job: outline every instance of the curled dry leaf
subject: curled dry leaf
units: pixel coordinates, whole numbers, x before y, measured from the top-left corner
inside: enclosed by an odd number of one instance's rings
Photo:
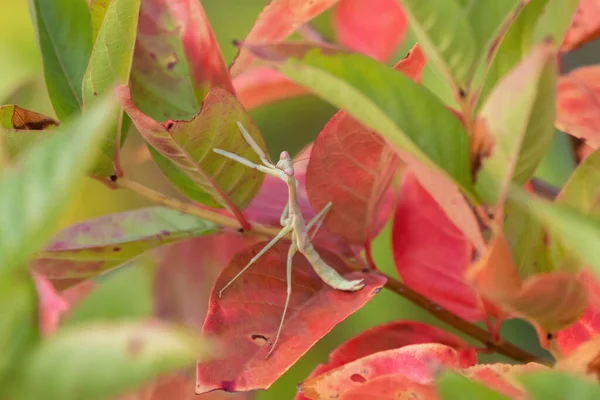
[[[585,291],[575,274],[560,272],[545,273],[531,276],[522,281],[514,264],[508,243],[502,234],[497,234],[490,243],[488,252],[470,268],[468,274],[469,278],[482,296],[498,305],[511,314],[528,320],[536,327],[541,345],[546,348],[548,344],[547,334],[552,333],[564,328],[577,320],[584,310],[586,303],[586,296]]]
[[[573,18],[570,26],[566,33],[565,37],[561,46],[561,51],[566,52],[570,51],[578,47],[599,37],[600,35],[600,20],[598,16],[600,13],[600,1],[596,0],[581,0]]]
[[[307,170],[307,192],[313,209],[320,210],[331,200],[333,206],[325,221],[325,226],[332,232],[344,238],[350,243],[360,245],[364,244],[376,235],[387,219],[391,208],[381,209],[382,204],[391,205],[391,201],[384,202],[384,197],[393,198],[393,191],[390,187],[390,183],[399,165],[399,159],[394,149],[381,136],[367,128],[344,111],[339,111],[323,128],[314,144]],[[406,57],[395,65],[395,69],[416,81],[420,81],[421,72],[426,60],[417,44]],[[373,222],[379,222],[376,227]]]
[[[386,61],[402,41],[408,27],[407,20],[399,2],[395,0],[342,0],[335,6],[333,14],[333,26],[338,42],[351,50],[357,51],[382,61]]]
[[[587,306],[584,312],[578,320],[570,326],[558,332],[557,337],[557,345],[563,354],[568,355],[572,353],[579,345],[596,337],[600,336],[600,283],[595,276],[590,270],[584,270],[580,276],[580,280],[587,293]]]
[[[472,260],[473,246],[466,237],[447,216],[442,208],[420,183],[412,172],[407,172],[401,183],[392,228],[392,244],[395,266],[404,283],[408,286],[454,313],[469,321],[482,320],[485,316],[478,294],[474,291],[465,278],[465,274]]]
[[[587,144],[595,149],[600,146],[600,66],[586,66],[574,70],[558,79],[556,120],[555,124],[557,128],[571,135],[584,140]]]
[[[323,336],[352,313],[360,308],[380,290],[386,280],[378,275],[354,272],[345,274],[344,263],[330,252],[316,248],[324,260],[339,271],[347,279],[365,279],[365,287],[357,292],[346,292],[335,290],[324,283],[315,273],[306,259],[299,253],[294,257],[291,281],[292,291],[289,307],[277,347],[268,360],[265,360],[280,321],[286,296],[286,263],[288,244],[280,243],[269,250],[223,293],[223,297],[219,300],[218,291],[256,254],[263,248],[266,243],[259,243],[237,254],[215,282],[209,303],[209,310],[203,329],[203,335],[218,337],[227,351],[220,359],[198,364],[196,393],[200,394],[211,390],[243,391],[267,388]]]
[[[417,322],[407,321],[396,321],[369,329],[349,340],[344,343],[330,354],[328,362],[320,365],[311,373],[308,379],[315,377],[363,357],[382,351],[394,349],[414,344],[439,343],[453,348],[460,353],[462,358],[476,364],[476,350],[457,337],[438,328]],[[377,391],[381,387],[392,383],[398,385],[398,380],[392,378],[391,382],[381,383],[383,382],[372,383],[373,389]],[[298,393],[294,400],[303,400],[307,399],[302,393]],[[366,389],[355,393],[363,393]],[[348,396],[348,392],[344,396]]]
[[[285,39],[300,27],[326,10],[340,0],[315,0],[308,2],[304,0],[272,0],[263,10],[257,19],[253,27],[244,40],[245,43],[254,45],[279,43]],[[235,78],[250,67],[255,59],[253,53],[243,46],[230,67],[230,74]]]
[[[412,345],[390,350],[381,351],[351,362],[318,376],[308,379],[299,385],[299,389],[308,399],[316,399],[325,398],[330,399],[339,398],[346,392],[361,386],[370,381],[386,375],[401,374],[415,383],[424,384],[432,382],[440,368],[448,368],[452,369],[465,368],[474,364],[472,357],[463,358],[461,353],[450,347],[440,344],[430,343]]]
[[[22,130],[44,130],[51,127],[59,125],[59,122],[52,118],[39,113],[22,108],[16,105],[7,105],[3,106],[0,106],[0,128]]]

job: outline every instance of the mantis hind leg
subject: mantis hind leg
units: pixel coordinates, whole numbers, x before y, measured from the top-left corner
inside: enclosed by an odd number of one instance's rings
[[[289,303],[292,291],[292,261],[293,257],[297,250],[297,247],[294,239],[288,251],[286,269],[286,273],[287,277],[286,279],[287,287],[286,298],[284,308],[278,329],[274,340],[271,348],[265,358],[266,359],[272,354],[279,339],[280,335],[282,329]]]

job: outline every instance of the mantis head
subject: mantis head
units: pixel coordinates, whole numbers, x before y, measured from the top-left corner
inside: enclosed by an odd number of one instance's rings
[[[286,175],[290,177],[294,175],[294,170],[291,157],[287,151],[283,151],[280,155],[280,158],[276,165],[277,168],[283,171]]]

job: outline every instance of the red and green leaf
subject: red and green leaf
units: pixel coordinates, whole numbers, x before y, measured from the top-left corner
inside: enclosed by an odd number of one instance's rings
[[[218,291],[245,266],[248,262],[267,243],[258,243],[249,249],[237,254],[215,282],[209,303],[209,312],[203,328],[203,335],[219,337],[227,351],[222,358],[211,362],[197,364],[197,394],[219,389],[230,391],[243,391],[267,388],[320,339],[335,326],[361,307],[379,291],[385,282],[385,278],[376,275],[356,272],[348,273],[342,261],[331,253],[318,249],[324,260],[339,271],[347,279],[363,278],[366,286],[359,291],[350,293],[336,290],[325,284],[314,272],[306,259],[299,253],[293,258],[292,291],[289,308],[277,346],[269,358],[265,360],[280,321],[286,296],[286,273],[285,269],[288,245],[278,244],[258,259],[252,267],[226,290],[220,300],[217,295]]]

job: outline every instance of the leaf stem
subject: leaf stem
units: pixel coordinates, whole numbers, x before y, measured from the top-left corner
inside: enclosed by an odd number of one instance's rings
[[[494,341],[490,333],[484,329],[463,319],[447,310],[411,289],[392,277],[384,274],[380,271],[375,271],[387,278],[386,288],[406,299],[467,335],[482,343],[489,349],[520,362],[541,362],[538,358],[524,350],[519,348],[508,342]],[[227,228],[239,229],[243,228],[238,220],[210,209],[200,207],[190,203],[182,202],[124,177],[119,179],[114,183],[117,187],[127,189],[134,192],[151,201],[212,222]],[[260,224],[251,223],[252,230],[247,233],[273,237],[280,231],[277,227],[271,227]],[[350,269],[357,271],[363,271],[363,266],[350,258],[341,257]]]

